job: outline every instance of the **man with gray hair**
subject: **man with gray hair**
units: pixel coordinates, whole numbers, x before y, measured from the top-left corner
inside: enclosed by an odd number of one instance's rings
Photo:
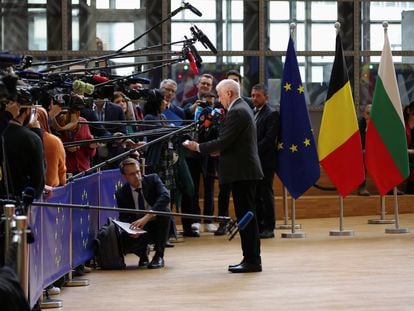
[[[177,84],[175,80],[169,79],[164,79],[160,84],[160,90],[163,94],[165,99],[168,103],[167,108],[161,114],[168,120],[178,120],[174,122],[168,122],[172,124],[178,126],[182,124],[181,120],[185,118],[184,110],[173,102],[175,98],[177,89]]]
[[[225,79],[220,82],[216,88],[219,99],[221,103],[228,111],[221,128],[219,137],[214,140],[199,144],[194,141],[187,141],[182,144],[189,149],[204,154],[213,154],[219,156],[219,175],[220,183],[226,184],[227,183],[231,184],[236,215],[239,222],[248,211],[252,211],[256,216],[255,199],[255,191],[257,181],[263,178],[263,174],[260,163],[258,153],[256,129],[252,110],[248,105],[240,96],[240,87],[238,83],[229,79]],[[234,265],[230,265],[228,270],[233,273],[259,272],[262,271],[260,252],[260,242],[258,228],[256,217],[254,217],[244,229],[240,231],[241,243],[243,254],[243,259],[240,264]]]

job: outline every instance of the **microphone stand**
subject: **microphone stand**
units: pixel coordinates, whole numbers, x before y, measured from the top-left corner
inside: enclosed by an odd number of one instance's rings
[[[122,208],[105,207],[99,206],[75,204],[50,203],[46,202],[33,202],[33,206],[49,207],[66,208],[73,208],[93,210],[104,211],[117,212],[135,214],[150,214],[160,216],[166,216],[183,217],[193,219],[204,219],[218,222],[227,224],[231,226],[236,223],[231,217],[227,216],[211,216],[201,215],[182,213],[169,212],[148,210],[137,210]]]
[[[118,50],[117,53],[121,52],[126,48],[132,44],[139,40],[150,32],[154,29],[173,17],[174,16],[181,11],[187,8],[181,6],[168,14],[166,18],[165,18],[148,29],[143,33],[125,45]]]
[[[168,138],[188,130],[196,125],[194,124],[190,124],[170,133],[155,139],[149,142],[144,145],[133,148],[114,157],[106,160],[94,166],[67,179],[67,183],[77,178],[82,177],[93,171],[94,171],[106,165],[126,157],[135,152],[143,148],[156,143],[163,141]]]
[[[155,130],[143,131],[135,134],[119,136],[100,137],[92,139],[69,142],[63,143],[63,146],[66,148],[85,145],[89,145],[93,143],[104,143],[121,140],[122,142],[127,139],[142,137],[147,136],[158,136],[166,133],[170,133],[173,131],[170,129],[158,129],[160,130]]]
[[[131,124],[144,125],[147,127],[159,127],[159,125],[153,125],[150,123],[155,123],[160,121],[158,120],[123,120],[119,121],[78,121],[78,124],[83,124],[98,125],[102,124],[103,125],[120,125],[127,124],[127,125]],[[170,122],[177,122],[177,120],[175,119],[164,119],[161,121]],[[190,123],[195,121],[193,120],[187,119],[189,120],[178,120],[181,122],[186,123]],[[163,126],[163,128],[177,128],[177,126]]]

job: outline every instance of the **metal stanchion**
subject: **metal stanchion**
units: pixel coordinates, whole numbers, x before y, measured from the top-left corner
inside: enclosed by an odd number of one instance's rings
[[[340,223],[340,227],[339,230],[331,230],[329,234],[331,236],[354,236],[354,231],[352,230],[344,230],[343,227],[343,197],[341,196],[339,196],[340,200],[340,215],[339,219]]]
[[[73,274],[72,270],[68,273],[68,278],[70,279],[66,282],[65,286],[68,287],[73,287],[88,286],[89,284],[89,280],[87,279],[73,279]],[[71,266],[72,264],[72,259],[73,255],[72,246],[72,239],[73,241],[72,235],[73,231],[72,218],[72,210],[70,210],[70,218],[69,216],[70,221],[70,225],[69,242],[69,259]]]
[[[4,208],[4,215],[3,219],[5,224],[4,233],[4,259],[6,263],[9,256],[9,253],[12,240],[12,229],[15,225],[15,205],[13,204],[5,204],[3,210]]]
[[[397,191],[397,187],[394,187],[393,192],[394,199],[395,217],[395,227],[393,228],[387,228],[385,229],[385,233],[394,233],[392,234],[401,233],[408,233],[411,231],[407,228],[400,228],[399,225],[399,219],[398,202]]]
[[[380,219],[370,219],[368,220],[368,224],[394,224],[396,220],[392,219],[385,219],[385,196],[380,196],[380,200],[381,210]]]
[[[27,235],[28,231],[27,227],[28,223],[28,216],[20,215],[15,217],[16,221],[16,226],[13,231],[13,235],[12,242],[17,244],[17,253],[16,272],[18,276],[20,283],[22,289],[27,299],[28,299],[28,290],[29,286],[28,281],[28,254]]]
[[[296,201],[293,197],[292,199],[292,203],[291,226],[291,232],[282,233],[281,236],[283,238],[305,238],[305,233],[301,232],[296,232],[295,229],[296,229],[295,220],[296,216],[295,215],[295,208],[296,204],[295,203]]]
[[[284,223],[282,224],[277,224],[275,225],[275,229],[290,229],[292,228],[292,224],[288,224],[288,205],[287,196],[288,196],[286,187],[283,187],[283,199],[284,217]],[[301,229],[301,225],[299,224],[295,224],[295,229]]]

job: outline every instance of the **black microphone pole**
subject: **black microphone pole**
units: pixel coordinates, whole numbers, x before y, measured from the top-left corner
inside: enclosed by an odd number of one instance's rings
[[[150,145],[163,141],[168,138],[183,132],[189,130],[190,128],[195,126],[195,123],[182,127],[177,130],[165,135],[155,139],[143,145],[133,148],[114,157],[104,161],[94,166],[67,179],[67,183],[77,178],[82,177],[93,171],[94,171],[106,165],[116,161],[120,159],[122,159],[139,150]]]

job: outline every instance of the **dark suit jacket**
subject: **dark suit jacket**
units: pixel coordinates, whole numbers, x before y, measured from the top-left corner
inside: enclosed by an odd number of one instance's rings
[[[154,174],[147,175],[143,175],[142,180],[142,191],[146,202],[151,206],[151,210],[155,211],[170,212],[169,206],[170,200],[170,194],[168,190],[162,182],[158,175]],[[130,185],[127,182],[123,187],[116,191],[115,195],[117,202],[117,208],[136,209],[134,202]],[[120,213],[119,220],[130,223],[142,217],[143,215],[128,213]]]
[[[266,103],[258,113],[256,123],[257,134],[258,148],[259,156],[263,170],[275,169],[276,165],[277,151],[277,146],[276,144],[279,131],[279,113],[275,110],[270,107]]]
[[[198,95],[193,96],[183,101],[182,106],[183,111],[184,109],[185,119],[190,120],[194,119],[194,114],[190,109],[191,105],[192,105],[199,99]]]
[[[219,179],[222,184],[246,180],[258,180],[264,177],[263,175],[258,154],[256,128],[253,116],[253,112],[245,101],[239,97],[228,112],[220,130],[219,138],[199,145],[201,153],[210,153],[216,151],[220,151],[219,164]]]

